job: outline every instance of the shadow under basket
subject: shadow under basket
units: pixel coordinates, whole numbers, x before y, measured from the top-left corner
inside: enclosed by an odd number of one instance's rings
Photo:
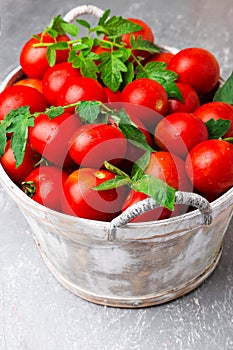
[[[180,297],[199,286],[214,270],[220,258],[225,234],[232,216],[233,208],[233,188],[211,203],[209,210],[213,222],[206,224],[205,213],[198,209],[180,216],[159,221],[140,223],[127,223],[119,227],[110,227],[111,223],[89,220],[66,215],[49,209],[35,202],[22,192],[9,178],[0,164],[0,183],[6,191],[17,204],[31,227],[36,244],[43,259],[51,272],[64,287],[81,298],[98,304],[119,307],[132,308],[143,307],[161,304]],[[1,86],[1,90],[19,80],[24,74],[19,66],[5,80]],[[66,17],[70,20],[78,16],[75,11]],[[91,14],[91,10],[85,11]]]

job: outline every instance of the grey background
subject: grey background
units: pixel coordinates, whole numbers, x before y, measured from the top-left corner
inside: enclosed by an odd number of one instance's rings
[[[215,271],[198,289],[175,301],[159,306],[139,310],[118,309],[96,305],[80,299],[67,291],[55,280],[44,264],[34,244],[29,227],[19,210],[0,186],[0,350],[7,350],[163,350],[224,350],[233,349],[233,261],[232,257],[233,237],[233,221],[226,233],[222,257]],[[157,43],[181,48],[189,46],[198,46],[207,48],[215,54],[221,65],[221,75],[227,79],[233,68],[233,42],[232,38],[233,26],[233,0],[180,0],[128,1],[118,0],[116,1],[92,1],[91,3],[104,9],[111,8],[113,14],[129,17],[138,17],[146,21],[153,29]],[[1,31],[0,74],[0,81],[18,64],[19,52],[23,44],[31,35],[40,31],[49,24],[53,16],[59,14],[64,15],[69,9],[84,3],[79,1],[43,0],[38,1],[28,0],[0,0]]]

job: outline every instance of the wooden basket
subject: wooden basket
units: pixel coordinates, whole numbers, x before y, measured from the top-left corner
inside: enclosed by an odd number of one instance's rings
[[[67,289],[85,300],[104,305],[134,308],[160,304],[179,297],[199,286],[214,270],[221,256],[224,237],[233,213],[233,188],[209,205],[207,201],[198,196],[187,196],[180,192],[177,193],[176,199],[179,204],[183,202],[196,205],[200,208],[180,216],[160,221],[141,223],[126,223],[135,212],[133,207],[124,215],[110,223],[84,219],[63,214],[44,207],[31,199],[20,190],[9,178],[0,164],[0,183],[18,205],[30,226],[39,251],[47,266],[60,283]],[[81,14],[90,13],[100,16],[103,11],[93,6],[82,6],[70,11],[64,18],[70,21]],[[22,68],[18,67],[8,75],[1,86],[1,90],[19,80],[23,76]],[[149,200],[140,204],[139,212],[155,205],[153,201]]]

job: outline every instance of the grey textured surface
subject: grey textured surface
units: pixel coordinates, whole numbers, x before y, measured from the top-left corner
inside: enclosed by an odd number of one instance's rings
[[[30,228],[19,210],[1,187],[0,190],[0,349],[5,350],[130,350],[224,350],[233,349],[233,262],[232,258],[233,236],[233,221],[229,227],[225,239],[222,257],[215,271],[198,289],[175,301],[159,306],[137,310],[117,309],[95,305],[80,299],[61,287],[44,265],[31,236]],[[228,77],[233,68],[233,43],[232,39],[233,25],[233,0],[181,0],[127,1],[119,0],[117,1],[93,1],[92,3],[103,8],[111,8],[113,13],[125,16],[140,17],[149,23],[155,34],[155,39],[158,43],[180,48],[188,46],[206,47],[215,54],[221,64],[221,74],[224,78]],[[22,45],[32,34],[38,32],[48,24],[53,16],[59,13],[63,15],[70,9],[84,3],[79,1],[43,0],[39,1],[27,0],[0,0],[1,32],[0,81],[18,64],[19,51]]]

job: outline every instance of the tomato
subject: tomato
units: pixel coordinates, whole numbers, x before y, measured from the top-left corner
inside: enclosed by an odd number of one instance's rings
[[[61,203],[63,191],[63,187],[68,175],[65,171],[59,168],[51,166],[39,166],[30,173],[22,184],[22,190],[35,201],[49,208],[57,211],[61,211]]]
[[[121,96],[121,101],[138,105],[141,105],[150,108],[154,111],[159,113],[165,115],[168,105],[168,96],[165,90],[162,85],[151,79],[145,78],[140,78],[133,81],[126,86],[123,90]],[[142,120],[146,126],[150,129],[154,127],[154,122],[153,118],[147,118],[146,117]]]
[[[36,89],[42,94],[43,94],[42,81],[41,79],[35,78],[26,78],[22,79],[16,82],[14,85],[24,85],[35,88]]]
[[[24,159],[20,166],[16,167],[16,163],[14,154],[11,147],[11,142],[12,141],[8,140],[6,145],[5,152],[1,158],[1,162],[2,166],[7,174],[11,179],[14,182],[18,185],[20,185],[22,181],[26,180],[25,179],[28,175],[34,168],[36,163],[38,162],[40,158],[32,148],[30,144],[28,142],[26,145],[25,154]]]
[[[199,97],[196,91],[189,85],[181,83],[176,84],[183,98],[183,102],[182,102],[176,98],[169,98],[168,101],[168,107],[167,114],[170,114],[180,112],[191,113],[200,106],[200,102]]]
[[[53,106],[57,106],[57,100],[61,90],[67,81],[68,81],[72,78],[76,78],[81,76],[80,70],[72,67],[72,64],[67,62],[62,62],[64,63],[59,63],[48,69],[45,74],[42,81],[43,83],[43,92],[45,97],[49,104]]]
[[[208,139],[208,130],[204,122],[193,114],[189,113],[175,113],[169,115],[163,119],[159,122],[155,129],[154,136],[156,144],[162,149],[176,154],[183,158],[185,158],[189,150],[193,147],[198,143]]]
[[[77,77],[79,78],[74,78],[66,82],[60,92],[60,95],[57,100],[57,104],[63,106],[75,103],[84,100],[94,100],[102,102],[107,102],[107,97],[103,87],[102,87],[100,83],[93,79],[88,77]],[[69,112],[74,112],[75,107],[69,108]]]
[[[215,193],[220,195],[233,186],[233,145],[226,141],[218,139],[214,139],[201,142],[194,147],[192,149],[187,157],[185,162],[186,170],[190,178],[194,185],[194,188],[203,195],[209,194],[213,195]]]
[[[174,56],[174,54],[170,52],[159,52],[161,53],[156,53],[151,56],[146,62],[146,63],[155,62],[164,62],[168,64]]]
[[[104,91],[105,91],[107,97],[107,101],[108,103],[115,102],[119,102],[121,97],[121,91],[119,90],[115,92],[113,92],[110,88],[106,87],[104,87]]]
[[[198,108],[194,111],[194,114],[198,117],[204,122],[206,122],[212,119],[216,120],[221,119],[230,120],[230,125],[228,130],[224,137],[233,137],[233,108],[230,104],[223,102],[219,102],[215,101],[217,102],[211,102],[204,104]]]
[[[207,93],[215,87],[218,82],[220,75],[220,69],[219,64],[216,58],[212,53],[205,49],[201,48],[185,48],[177,53],[172,59],[168,65],[168,69],[176,72],[179,76],[177,82],[183,83],[187,84],[191,86],[200,94]]]
[[[146,222],[150,221],[166,219],[170,217],[173,217],[179,215],[179,210],[177,205],[176,204],[174,211],[170,211],[169,209],[163,207],[159,207],[157,208],[144,213],[131,220],[131,222]],[[128,208],[133,205],[149,197],[144,193],[135,191],[132,189],[129,193],[122,207],[122,212],[123,212]]]
[[[39,91],[34,88],[27,86],[20,85],[22,86],[13,85],[6,88],[0,95],[0,120],[12,110],[16,109],[21,106],[30,106],[30,113],[40,112],[44,111],[47,107],[47,102],[45,98]]]
[[[166,151],[160,151],[151,153],[150,161],[148,166],[145,171],[148,174],[150,174],[160,179],[165,182],[172,187],[178,190],[183,191],[191,191],[192,185],[187,174],[185,170],[185,162],[181,158],[174,154]]]
[[[65,214],[73,215],[88,219],[104,221],[110,221],[120,213],[122,205],[126,196],[126,187],[122,186],[116,189],[100,191],[94,190],[95,187],[108,180],[112,179],[116,176],[107,170],[104,169],[100,170],[89,168],[81,168],[71,173],[65,183],[64,188],[65,196],[63,200],[62,209]]]
[[[42,114],[37,117],[34,122],[34,126],[29,128],[29,140],[34,149],[49,161],[58,166],[70,167],[74,163],[70,156],[68,152],[68,143],[74,131],[80,127],[82,123],[77,115],[71,115],[68,113],[64,113],[56,118],[50,119],[46,114]]]
[[[126,151],[127,145],[127,141],[125,137],[117,127],[113,124],[86,124],[77,129],[72,136],[69,143],[70,145],[69,152],[72,159],[78,164],[83,167],[87,167],[98,168],[103,165],[104,161],[108,161],[112,163],[116,163],[120,161],[121,158],[124,158]]]
[[[40,43],[40,40],[34,37],[26,42],[23,47],[20,54],[20,64],[24,72],[28,77],[33,78],[37,78],[42,79],[46,71],[50,67],[46,56],[47,52],[47,47],[34,47],[34,45]],[[56,50],[56,63],[64,62],[68,60],[69,49],[65,50]],[[49,36],[48,33],[44,33],[42,41],[44,43],[54,43],[55,39]],[[56,37],[56,41],[60,42],[61,41],[70,41],[69,37],[66,35],[59,35]],[[38,36],[40,39],[43,33],[39,33]]]

